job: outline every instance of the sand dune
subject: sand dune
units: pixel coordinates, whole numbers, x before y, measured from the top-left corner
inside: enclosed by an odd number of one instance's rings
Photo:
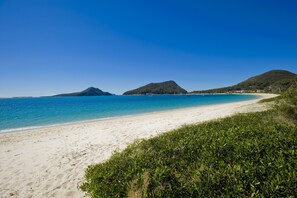
[[[114,150],[121,150],[137,139],[147,138],[152,137],[169,130],[177,128],[185,124],[195,123],[227,116],[240,112],[260,111],[267,108],[265,105],[256,103],[259,99],[247,101],[183,109],[144,114],[117,118],[57,126],[4,134],[0,134],[0,197],[83,197],[83,193],[79,191],[77,187],[83,179],[84,171],[89,164],[102,162],[110,157]],[[273,97],[276,95],[262,94],[260,99]]]

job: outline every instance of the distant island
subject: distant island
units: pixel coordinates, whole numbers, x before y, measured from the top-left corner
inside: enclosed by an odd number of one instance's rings
[[[157,83],[151,83],[133,90],[128,91],[123,94],[124,95],[137,95],[156,94],[186,94],[187,92],[186,90],[182,88],[175,82],[171,80],[172,81],[168,81]]]
[[[233,86],[207,90],[196,91],[190,92],[193,93],[224,93],[233,92],[237,93],[244,92],[272,92],[277,93],[285,91],[292,85],[297,83],[297,75],[294,73],[284,70],[272,70],[267,72],[260,75],[255,76]]]
[[[54,97],[58,97],[71,96],[108,96],[115,95],[108,92],[105,92],[97,88],[91,87],[90,87],[88,88],[87,89],[80,92],[71,93],[67,93],[63,94],[54,95]]]

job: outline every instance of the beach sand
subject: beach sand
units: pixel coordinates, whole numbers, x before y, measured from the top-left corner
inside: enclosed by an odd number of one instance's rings
[[[273,97],[276,95],[266,94],[259,94],[261,98],[247,101],[197,107],[166,111],[114,118],[110,119],[55,126],[10,133],[0,134],[0,197],[83,197],[83,193],[79,191],[77,187],[83,180],[84,172],[88,165],[102,162],[109,158],[115,150],[121,150],[137,139],[149,138],[184,125],[215,119],[232,115],[236,113],[261,111],[267,109],[267,105],[257,103],[260,99]]]

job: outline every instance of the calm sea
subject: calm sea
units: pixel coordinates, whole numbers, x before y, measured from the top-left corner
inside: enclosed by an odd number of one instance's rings
[[[0,99],[0,132],[4,132],[22,129],[73,122],[114,117],[128,115],[174,109],[197,106],[216,104],[254,99],[258,96],[235,94],[225,95],[163,95],[141,96],[109,96],[87,97],[55,97],[33,98],[18,98]]]

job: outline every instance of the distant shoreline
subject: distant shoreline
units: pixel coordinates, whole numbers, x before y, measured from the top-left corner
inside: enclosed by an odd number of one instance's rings
[[[276,94],[274,93],[262,92],[258,93],[254,92],[245,92],[241,93],[241,92],[220,93],[206,93],[208,92],[202,93],[193,93],[189,92],[185,94],[147,94],[148,95],[160,96],[163,95],[177,95],[175,96],[182,95],[219,95],[240,94],[248,94],[252,95],[263,94]],[[53,98],[53,97],[57,98],[62,97],[66,97],[64,96],[17,96],[15,97],[0,97],[0,99],[13,99],[30,98]],[[102,97],[119,96],[126,96],[124,97],[131,96],[146,96],[146,94],[136,94],[129,95],[117,94],[112,94],[114,95],[110,95],[92,96],[66,96],[69,97]]]
[[[51,124],[32,126],[24,127],[0,130],[0,136],[1,134],[10,133],[17,133],[26,132],[26,131],[39,129],[57,127],[61,126],[65,126],[75,124],[85,123],[96,122],[100,121],[107,120],[122,118],[140,115],[144,115],[157,113],[162,112],[168,112],[176,110],[193,108],[200,107],[210,106],[223,104],[234,103],[232,102],[224,102],[224,103],[200,105],[193,106],[187,107],[174,108],[172,109],[155,111],[147,112],[134,113],[125,115],[121,115],[108,117],[91,119],[78,121],[65,122],[63,123]],[[204,93],[206,94],[200,93],[196,93],[192,94],[181,94],[184,95],[234,95],[253,95],[261,97],[261,94],[255,93],[214,93],[216,94],[210,93]],[[105,97],[103,96],[72,96],[75,97]],[[171,94],[153,94],[153,96],[158,96],[162,95],[166,96],[169,95],[173,95]],[[144,95],[120,95],[125,97],[134,96],[146,96]],[[247,100],[243,100],[243,101],[256,100],[254,99],[249,99]],[[24,97],[27,98],[33,98],[31,97]],[[109,96],[104,96],[107,97],[111,97]],[[242,101],[237,101],[237,102],[241,102]],[[177,96],[180,94],[176,95]]]

